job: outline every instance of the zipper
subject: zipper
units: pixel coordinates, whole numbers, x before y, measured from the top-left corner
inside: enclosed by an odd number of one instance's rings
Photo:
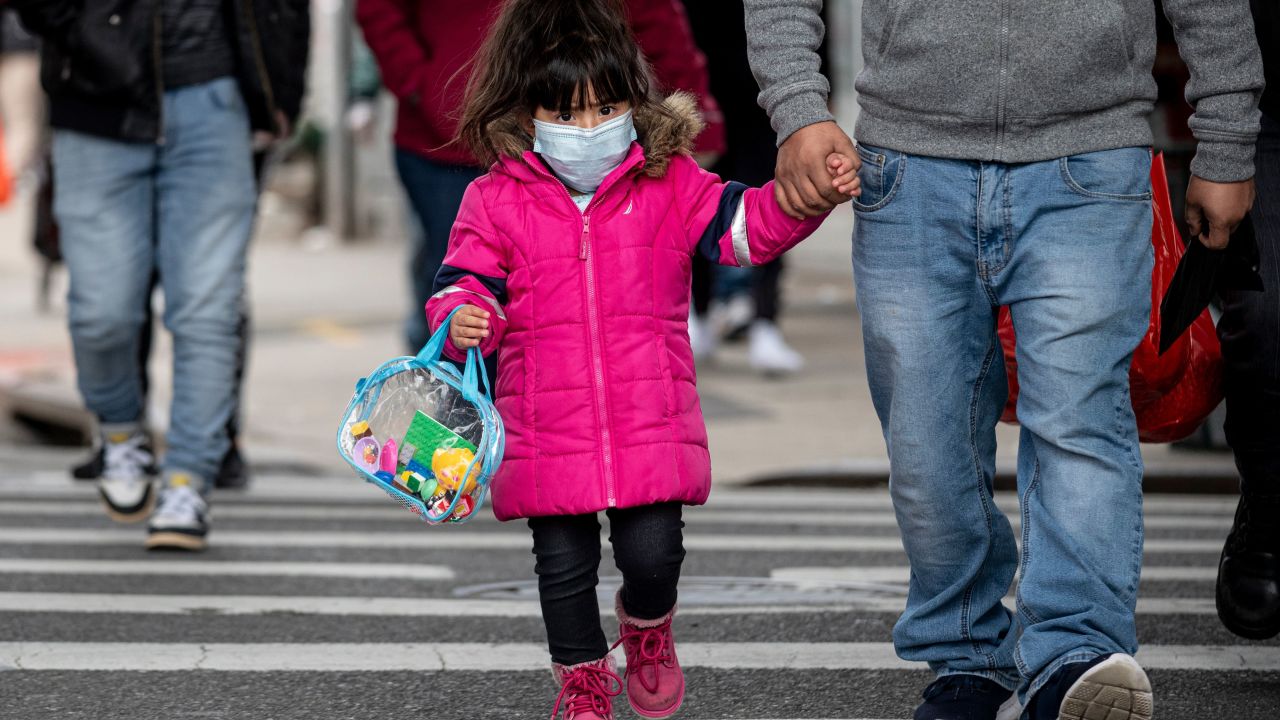
[[[995,161],[1002,161],[1003,155],[1004,138],[1007,120],[1006,118],[1008,58],[1009,30],[1009,0],[1001,0],[1000,7],[1000,18],[999,71],[997,101],[997,118],[996,137],[994,157]]]
[[[279,114],[272,85],[267,71],[262,49],[261,37],[254,13],[252,0],[242,0],[241,7],[245,22],[249,33],[255,67],[260,79],[267,104],[271,123],[282,136],[286,129],[280,126],[277,118]]]
[[[165,130],[164,91],[162,48],[163,37],[162,32],[162,9],[157,1],[153,17],[153,58],[157,104],[157,113],[158,123],[156,141],[158,146],[166,143]]]
[[[585,263],[589,328],[591,339],[592,359],[596,396],[601,425],[601,440],[605,486],[608,508],[616,507],[616,498],[613,462],[613,453],[603,371],[603,352],[600,334],[599,312],[596,295],[594,258],[590,254],[589,227],[591,202],[583,212],[583,228],[581,238],[580,259]]]
[[[598,414],[601,427],[601,447],[604,470],[604,481],[608,508],[616,507],[616,484],[613,452],[603,366],[603,350],[600,335],[599,309],[597,304],[595,268],[594,259],[590,250],[590,216],[604,192],[610,186],[601,185],[582,212],[582,231],[580,237],[579,260],[585,264],[587,308],[592,360],[592,369]],[[563,196],[575,212],[579,210],[563,183],[544,167],[534,165],[535,171],[551,179],[561,190]]]

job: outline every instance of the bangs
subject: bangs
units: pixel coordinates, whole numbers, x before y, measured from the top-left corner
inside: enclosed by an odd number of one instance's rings
[[[600,43],[587,40],[573,44],[563,43],[552,51],[529,80],[527,99],[531,107],[544,107],[562,113],[585,109],[589,95],[588,88],[594,91],[596,101],[601,104],[613,104],[625,101],[635,105],[648,94],[648,82],[637,59],[626,57],[614,49],[607,49]]]

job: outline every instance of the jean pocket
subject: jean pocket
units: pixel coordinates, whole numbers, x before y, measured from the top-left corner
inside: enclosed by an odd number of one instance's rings
[[[858,174],[861,184],[861,194],[851,201],[856,211],[864,213],[880,210],[891,201],[898,191],[905,173],[906,155],[897,151],[859,144],[856,148],[861,162]]]
[[[1129,201],[1148,201],[1152,196],[1150,179],[1151,151],[1144,147],[1128,147],[1080,154],[1061,158],[1059,162],[1062,179],[1072,192],[1089,198]]]
[[[213,108],[217,110],[226,110],[241,111],[245,105],[237,82],[229,78],[224,78],[209,83],[208,90],[208,98]]]

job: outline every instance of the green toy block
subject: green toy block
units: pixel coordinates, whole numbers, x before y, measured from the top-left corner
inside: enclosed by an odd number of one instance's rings
[[[416,449],[412,460],[427,468],[431,467],[432,457],[436,449],[465,447],[476,453],[477,447],[458,434],[421,411],[417,411],[404,437],[402,445],[411,445]]]

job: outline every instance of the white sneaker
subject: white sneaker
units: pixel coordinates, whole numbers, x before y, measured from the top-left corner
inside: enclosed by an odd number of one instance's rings
[[[755,305],[751,296],[747,293],[737,293],[721,304],[714,306],[711,313],[712,319],[712,328],[718,337],[722,337],[732,341],[737,341],[748,331],[755,315]]]
[[[709,325],[708,321],[699,316],[694,312],[690,312],[688,327],[691,346],[695,362],[700,363],[711,360],[718,348],[719,341],[717,336]]]
[[[1105,718],[1109,720],[1151,720],[1153,715],[1153,700],[1152,687],[1146,673],[1133,657],[1123,654],[1113,654],[1102,662],[1087,670],[1067,691],[1059,709],[1059,720],[1090,720],[1094,718]]]
[[[149,522],[149,534],[145,544],[146,549],[174,549],[196,551],[204,550],[207,544],[206,538],[209,528],[209,507],[197,488],[202,483],[199,479],[185,473],[175,472],[168,476],[166,485],[160,493],[158,505]]]
[[[749,336],[749,359],[751,366],[767,375],[784,375],[796,373],[804,368],[804,358],[787,344],[776,324],[769,321],[759,320],[751,325]]]
[[[132,523],[143,521],[151,511],[155,501],[155,495],[152,485],[152,476],[154,461],[146,434],[136,425],[104,426],[102,439],[103,459],[103,469],[98,484],[99,493],[109,517],[119,522]]]

